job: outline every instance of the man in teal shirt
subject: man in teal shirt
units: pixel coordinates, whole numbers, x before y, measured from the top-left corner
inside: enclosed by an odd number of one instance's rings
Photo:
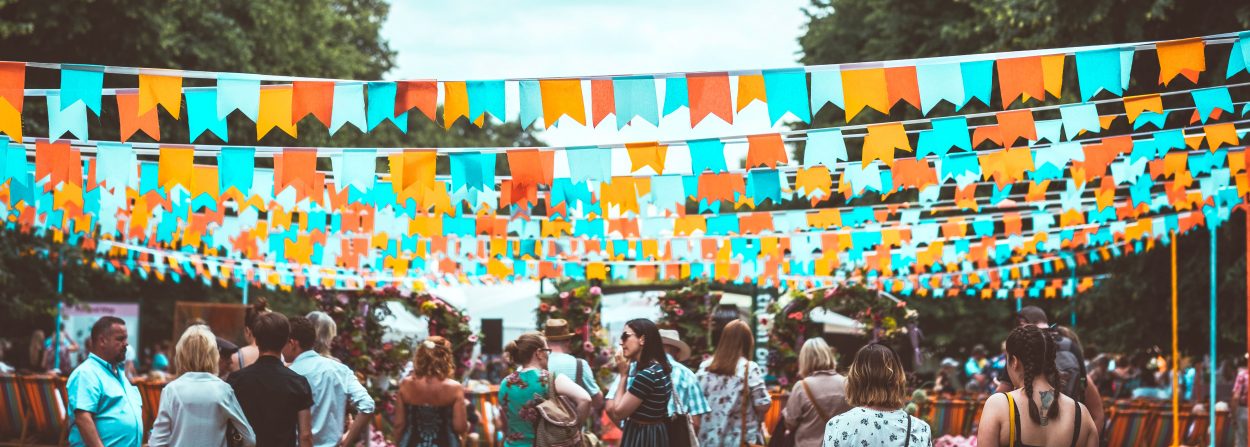
[[[68,379],[67,390],[72,419],[68,443],[74,447],[139,447],[143,440],[142,401],[139,390],[126,379],[124,365],[128,334],[124,320],[107,315],[96,322],[91,331],[91,353],[87,361],[74,370]]]

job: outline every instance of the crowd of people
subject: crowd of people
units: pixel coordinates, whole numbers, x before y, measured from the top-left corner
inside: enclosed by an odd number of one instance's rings
[[[763,427],[764,416],[772,404],[763,369],[752,360],[756,341],[747,323],[737,319],[724,325],[714,351],[695,368],[685,366],[692,352],[676,330],[662,329],[649,319],[634,319],[624,325],[611,366],[616,378],[603,387],[589,363],[570,354],[573,334],[565,320],[550,319],[539,332],[526,333],[509,342],[502,357],[512,368],[498,383],[498,432],[504,447],[597,445],[608,423],[619,429],[619,446],[772,446],[925,446],[934,444],[929,424],[907,410],[912,397],[908,374],[895,351],[885,344],[871,343],[856,351],[849,366],[840,368],[833,350],[821,337],[805,340],[798,355],[798,374],[776,427]],[[219,337],[204,323],[188,327],[174,346],[170,367],[175,376],[164,388],[156,418],[146,442],[151,446],[354,446],[377,412],[374,399],[349,367],[331,356],[330,345],[337,333],[336,323],[321,311],[291,318],[261,306],[249,308],[244,321],[247,344],[241,347]],[[976,434],[980,446],[1096,446],[1102,426],[1101,395],[1150,397],[1163,370],[1153,359],[1113,363],[1101,355],[1087,362],[1075,332],[1050,325],[1040,308],[1025,307],[996,357],[978,346],[965,362],[944,360],[932,386],[935,393],[973,393],[985,400]],[[86,359],[71,371],[67,382],[71,446],[141,446],[145,438],[141,396],[127,375],[128,329],[122,319],[107,316],[96,322],[85,345]],[[412,361],[395,388],[392,440],[400,447],[459,447],[472,425],[466,386],[457,380],[455,355],[450,341],[434,335],[414,345]],[[1242,421],[1246,416],[1247,373],[1244,368],[1227,375],[1229,404]],[[1202,391],[1203,364],[1192,364],[1189,389]]]

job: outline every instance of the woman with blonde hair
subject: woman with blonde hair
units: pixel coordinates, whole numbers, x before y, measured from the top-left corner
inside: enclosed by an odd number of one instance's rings
[[[306,317],[313,325],[315,329],[316,337],[313,350],[322,356],[333,359],[330,350],[334,339],[337,335],[337,325],[329,315],[321,311],[314,311],[307,314]]]
[[[468,431],[465,391],[463,385],[451,378],[455,370],[454,357],[450,342],[443,337],[433,336],[419,343],[414,354],[412,373],[401,380],[398,393],[400,403],[396,407],[394,434],[398,447],[459,447],[459,437]]]
[[[846,391],[847,403],[855,408],[833,418],[826,424],[823,447],[841,447],[867,445],[880,446],[922,447],[932,445],[930,427],[926,422],[911,416],[903,409],[908,397],[906,373],[898,356],[892,349],[884,345],[874,343],[865,346],[858,351],[848,373]]]
[[[747,324],[740,320],[734,320],[725,326],[714,354],[712,358],[702,363],[696,375],[711,407],[712,411],[704,416],[699,429],[699,445],[703,447],[731,446],[736,447],[749,443],[762,444],[763,438],[760,428],[763,416],[771,404],[771,397],[766,388],[762,369],[754,362],[749,360],[754,353],[754,338]]]
[[[825,425],[831,418],[850,410],[846,397],[846,378],[836,372],[836,361],[832,350],[821,337],[808,339],[803,345],[799,354],[798,374],[801,379],[793,388],[782,414],[786,427],[795,433],[795,446],[810,446],[820,444],[823,438]]]
[[[504,359],[517,367],[516,371],[507,376],[500,385],[498,395],[503,420],[498,424],[504,431],[504,447],[529,447],[534,445],[536,424],[540,416],[538,406],[548,397],[548,389],[554,385],[555,392],[575,406],[579,425],[585,420],[590,408],[590,394],[570,377],[548,371],[548,361],[552,351],[542,333],[530,332],[522,335],[505,346]]]
[[[179,377],[164,387],[158,413],[150,435],[149,447],[192,444],[223,447],[227,445],[227,429],[232,427],[237,434],[237,443],[248,446],[255,446],[255,435],[239,404],[232,387],[217,377],[219,354],[215,337],[208,327],[203,325],[194,325],[186,329],[177,344],[174,362],[175,371],[179,373]]]

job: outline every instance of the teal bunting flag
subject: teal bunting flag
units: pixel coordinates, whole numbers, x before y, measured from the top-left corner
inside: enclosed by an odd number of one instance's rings
[[[806,75],[804,69],[781,69],[779,70],[766,70],[762,72],[767,100],[767,104],[771,123],[775,126],[788,112],[805,123],[811,123],[811,114],[808,107],[808,95]]]

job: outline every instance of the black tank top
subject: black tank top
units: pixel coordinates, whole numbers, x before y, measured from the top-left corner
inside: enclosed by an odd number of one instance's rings
[[[1012,411],[1009,423],[1009,447],[1042,447],[1024,444],[1021,439],[1022,428],[1020,424],[1020,415],[1019,410],[1015,403],[1014,399],[1010,393],[1003,393],[1007,398]],[[1074,413],[1074,419],[1073,434],[1071,443],[1071,447],[1077,447],[1081,430],[1082,417],[1081,417],[1083,405],[1074,401],[1076,405]]]

